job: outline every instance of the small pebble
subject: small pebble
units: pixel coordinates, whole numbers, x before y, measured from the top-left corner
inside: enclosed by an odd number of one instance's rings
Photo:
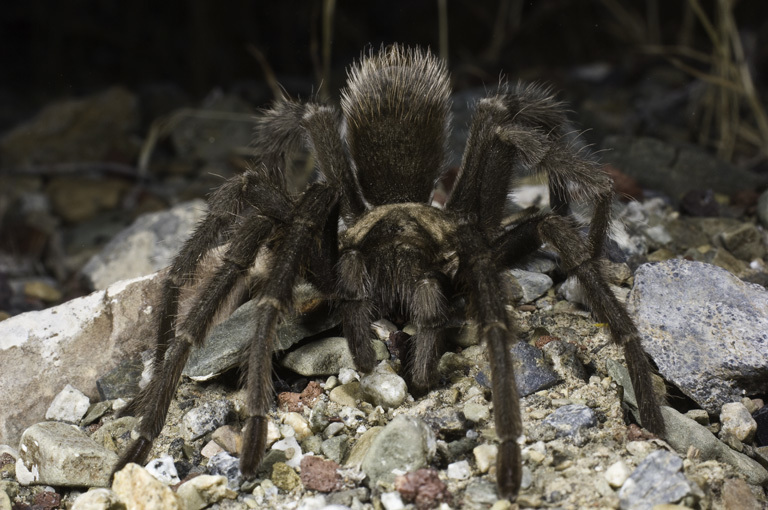
[[[77,389],[68,384],[56,396],[46,412],[45,417],[47,420],[67,422],[68,423],[79,423],[81,419],[85,416],[90,406],[90,402],[89,398]]]
[[[493,444],[484,444],[478,446],[473,449],[473,452],[478,470],[482,473],[487,473],[491,467],[495,464],[498,452],[498,447]]]
[[[166,454],[158,458],[151,460],[146,466],[147,471],[158,480],[167,485],[172,485],[180,482],[173,458],[170,455]]]
[[[295,412],[289,412],[284,415],[283,419],[284,423],[288,425],[293,429],[296,440],[301,441],[312,434],[312,431],[307,420],[301,415]]]
[[[354,370],[349,368],[342,368],[339,373],[338,378],[342,385],[347,384],[354,381],[359,381],[360,377],[358,373]]]
[[[631,473],[629,468],[623,460],[619,460],[610,466],[606,471],[604,475],[609,484],[615,489],[621,487],[627,479]]]
[[[303,457],[301,449],[295,437],[288,437],[273,444],[271,449],[284,451],[288,460],[286,462],[287,465],[293,468],[298,468]]]
[[[447,466],[447,476],[452,479],[459,480],[464,480],[468,479],[471,475],[471,469],[469,463],[465,460],[452,463]]]
[[[490,418],[490,411],[489,406],[485,403],[478,402],[474,401],[467,402],[463,407],[463,412],[466,419],[476,423],[480,423],[484,422]]]
[[[401,510],[405,508],[405,507],[399,493],[396,491],[388,492],[381,494],[381,503],[385,510]]]
[[[721,437],[724,435],[730,435],[742,442],[750,442],[754,436],[758,425],[742,402],[725,403],[722,407],[720,418],[722,426],[721,431]]]

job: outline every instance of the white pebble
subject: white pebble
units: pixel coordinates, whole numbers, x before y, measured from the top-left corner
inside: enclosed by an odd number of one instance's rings
[[[399,493],[397,492],[388,492],[381,494],[381,503],[385,510],[400,510],[405,508]]]
[[[286,456],[291,455],[286,461],[287,465],[294,468],[298,468],[303,457],[301,449],[295,437],[288,437],[279,441],[272,445],[272,449],[277,450],[281,450],[286,452]]]
[[[145,467],[148,472],[156,479],[165,484],[172,485],[180,482],[173,458],[170,455],[166,454],[158,458],[151,460]]]
[[[339,373],[338,378],[342,385],[347,384],[354,381],[359,381],[360,377],[358,373],[354,370],[349,368],[342,368]]]
[[[70,423],[78,423],[86,414],[90,405],[90,401],[88,397],[68,383],[64,388],[54,399],[46,412],[45,417],[48,420],[60,421]]]
[[[468,479],[471,475],[471,469],[468,461],[464,460],[449,464],[447,468],[447,476],[452,479],[461,480]]]
[[[613,488],[617,488],[621,487],[630,475],[631,471],[627,465],[623,460],[619,460],[610,466],[606,471],[604,475],[606,480]]]

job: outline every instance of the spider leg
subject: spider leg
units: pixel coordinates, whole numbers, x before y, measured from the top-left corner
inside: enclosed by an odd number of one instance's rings
[[[411,315],[417,330],[416,335],[411,338],[412,354],[409,358],[406,368],[406,374],[412,394],[421,394],[426,393],[436,380],[439,357],[442,351],[443,334],[447,315],[447,303],[438,275],[428,271],[416,284],[411,301]]]
[[[221,265],[196,298],[193,308],[195,312],[188,315],[178,328],[178,334],[169,341],[161,363],[156,365],[150,382],[135,399],[133,411],[142,418],[138,430],[138,437],[121,456],[113,472],[118,471],[128,463],[144,461],[153,441],[159,434],[165,422],[170,403],[193,345],[201,345],[217,311],[239,280],[243,278],[254,261],[259,247],[271,236],[275,222],[253,210],[242,222],[243,235],[233,239]]]
[[[476,323],[482,340],[486,344],[490,363],[495,426],[499,442],[497,462],[497,486],[502,497],[514,500],[520,488],[522,476],[521,453],[517,440],[522,433],[522,424],[517,386],[515,381],[512,356],[510,346],[518,340],[518,335],[504,307],[509,300],[498,276],[499,267],[490,248],[476,229],[469,225],[462,225],[457,233],[463,244],[459,254],[461,263],[456,277],[469,298],[469,315]]]
[[[618,301],[608,285],[602,272],[599,259],[592,256],[589,241],[584,239],[570,219],[554,214],[533,216],[518,229],[511,229],[495,242],[496,256],[498,260],[513,260],[504,251],[515,245],[510,241],[524,245],[540,246],[544,241],[560,253],[562,265],[569,275],[575,276],[584,289],[591,309],[600,321],[608,324],[614,342],[623,347],[632,382],[637,398],[642,425],[650,431],[663,436],[665,428],[659,405],[659,401],[653,389],[651,375],[652,369],[640,342],[640,338],[636,326],[623,305]]]
[[[590,256],[589,245],[578,232],[570,220],[554,215],[543,217],[539,225],[540,239],[550,244],[559,252],[564,269],[571,275],[575,276],[584,289],[590,307],[600,321],[608,324],[614,341],[623,347],[633,386],[637,397],[640,417],[643,426],[651,432],[663,436],[665,428],[659,401],[654,391],[651,377],[652,369],[640,342],[640,337],[634,322],[623,305],[619,302],[609,287],[600,267],[599,260]]]
[[[255,297],[257,301],[256,325],[248,356],[248,368],[245,381],[249,414],[245,424],[243,451],[240,460],[240,469],[244,476],[251,478],[255,477],[258,466],[263,456],[267,430],[267,414],[273,402],[271,361],[276,330],[280,317],[289,310],[293,299],[293,289],[299,275],[303,273],[308,261],[308,254],[320,240],[324,227],[333,216],[338,198],[338,190],[323,184],[313,184],[305,191],[297,205],[295,214],[284,235],[280,237],[273,249],[275,263],[270,277],[264,283]]]
[[[343,252],[340,257],[338,265],[338,282],[337,295],[345,336],[356,367],[366,373],[372,371],[376,362],[376,356],[371,341],[371,323],[374,311],[374,307],[370,294],[371,282],[365,264],[365,260],[359,251],[350,249]]]

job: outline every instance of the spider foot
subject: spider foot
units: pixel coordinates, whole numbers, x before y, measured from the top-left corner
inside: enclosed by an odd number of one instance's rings
[[[247,419],[243,432],[243,451],[240,458],[240,469],[243,476],[248,480],[256,478],[259,465],[260,465],[266,447],[267,435],[267,418],[264,416],[252,416]]]
[[[143,464],[145,461],[148,455],[152,445],[152,441],[144,437],[140,437],[132,442],[120,458],[110,474],[110,482],[112,482],[116,473],[124,468],[129,463]]]
[[[522,472],[521,461],[521,450],[516,440],[506,440],[499,444],[497,460],[497,471],[496,473],[499,496],[507,499],[511,501],[515,501],[521,485]]]

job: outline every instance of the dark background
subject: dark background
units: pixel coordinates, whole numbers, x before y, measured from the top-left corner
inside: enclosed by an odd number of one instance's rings
[[[731,10],[758,102],[765,105],[768,70],[768,2],[761,0],[532,0],[294,1],[202,0],[143,2],[72,0],[51,2],[4,2],[0,11],[0,314],[10,315],[55,304],[93,290],[80,278],[80,267],[110,239],[142,213],[161,210],[190,198],[204,196],[225,177],[243,170],[246,157],[240,153],[217,159],[195,151],[199,133],[209,129],[224,139],[230,126],[197,126],[152,134],[159,120],[180,109],[222,109],[247,117],[274,99],[276,82],[293,97],[337,100],[347,66],[365,52],[393,42],[430,47],[435,53],[447,55],[455,92],[454,104],[465,105],[505,75],[510,79],[551,83],[573,107],[572,117],[585,129],[584,138],[599,148],[608,134],[651,137],[675,144],[688,144],[751,173],[767,176],[768,137],[756,141],[757,124],[754,107],[739,93],[729,99],[728,116],[750,129],[752,139],[737,132],[726,146],[721,142],[729,125],[717,117],[722,90],[711,55],[732,55],[734,47],[709,35],[701,15],[719,31],[723,9]],[[86,137],[86,122],[114,104],[105,101],[59,125],[60,113],[44,119],[40,112],[73,100],[89,101],[117,88],[130,106],[127,122],[122,113],[101,121],[104,133],[119,125],[103,139]],[[56,291],[45,297],[26,288],[32,278]],[[72,213],[84,201],[98,202],[88,213]],[[151,145],[147,167],[140,166],[140,155]],[[324,38],[331,40],[329,59],[324,59]],[[466,125],[468,117],[457,116],[458,130]],[[440,22],[440,5],[445,5],[446,20]],[[447,34],[447,45],[440,43],[441,30]]]

